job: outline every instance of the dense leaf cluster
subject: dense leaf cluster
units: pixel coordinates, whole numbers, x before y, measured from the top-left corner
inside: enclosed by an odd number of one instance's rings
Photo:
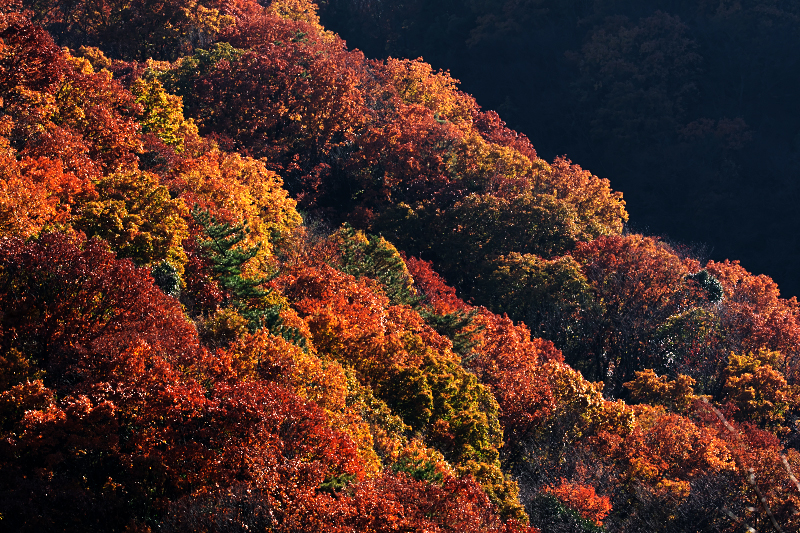
[[[13,531],[401,531],[472,532],[599,531],[737,531],[743,526],[796,530],[800,495],[792,473],[800,468],[797,418],[800,413],[800,310],[796,301],[782,299],[771,279],[749,273],[736,262],[702,264],[653,237],[624,233],[625,205],[607,183],[563,158],[546,163],[527,141],[457,88],[455,80],[417,60],[368,61],[320,26],[315,5],[304,0],[276,0],[266,7],[254,3],[149,5],[30,4],[0,0],[0,359],[0,526]]]

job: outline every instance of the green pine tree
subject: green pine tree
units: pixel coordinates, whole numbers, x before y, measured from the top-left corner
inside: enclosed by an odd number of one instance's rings
[[[375,235],[366,235],[362,232],[356,230],[348,224],[344,224],[339,231],[343,267],[342,271],[357,277],[366,276],[379,282],[392,304],[414,306],[422,300],[413,286],[413,280],[400,254],[394,246],[383,238]]]
[[[242,275],[242,268],[245,263],[256,256],[260,247],[256,245],[251,247],[239,246],[246,238],[249,228],[243,224],[232,225],[226,222],[219,222],[208,211],[195,206],[192,211],[195,221],[201,225],[207,238],[199,242],[210,262],[214,277],[224,291],[223,307],[233,307],[247,322],[251,333],[265,326],[272,334],[279,335],[305,349],[305,340],[297,329],[284,326],[280,319],[280,305],[265,303],[270,291],[264,289],[263,285],[271,280],[277,273],[270,277],[254,278],[247,278]]]

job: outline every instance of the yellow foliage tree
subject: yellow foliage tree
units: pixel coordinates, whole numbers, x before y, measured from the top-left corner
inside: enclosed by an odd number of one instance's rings
[[[788,433],[791,429],[790,416],[800,406],[800,395],[797,387],[790,386],[783,375],[775,367],[780,366],[782,357],[779,352],[762,349],[755,353],[738,355],[732,352],[724,374],[725,382],[723,391],[725,400],[733,403],[737,410],[734,418],[743,421],[748,421],[780,434]]]
[[[694,395],[693,387],[695,380],[688,376],[680,374],[673,380],[668,380],[667,376],[658,376],[651,368],[643,371],[635,371],[636,379],[623,385],[629,390],[632,402],[663,406],[674,412],[685,413],[691,406],[693,401],[698,397]]]
[[[288,236],[303,222],[295,208],[296,203],[282,186],[284,181],[276,173],[268,170],[264,161],[242,156],[235,153],[226,153],[215,150],[184,162],[178,170],[175,180],[183,190],[181,195],[187,204],[211,204],[218,210],[226,212],[231,220],[246,224],[249,229],[246,246],[259,245],[256,266],[262,273],[269,270],[269,262],[275,251],[275,243]]]
[[[168,145],[172,146],[179,152],[184,152],[185,138],[189,136],[194,137],[198,135],[196,127],[192,119],[186,120],[183,114],[183,105],[182,98],[168,93],[156,77],[147,75],[138,79],[131,85],[131,92],[136,98],[136,102],[142,106],[142,112],[139,119],[142,127],[142,133],[155,135]]]

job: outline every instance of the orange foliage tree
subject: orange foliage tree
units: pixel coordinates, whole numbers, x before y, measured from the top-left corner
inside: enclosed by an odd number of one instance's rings
[[[706,268],[722,283],[725,296],[720,317],[723,333],[728,349],[741,353],[751,352],[755,353],[762,349],[782,352],[778,369],[792,384],[798,379],[798,350],[800,346],[800,308],[795,298],[787,299],[781,298],[777,284],[767,276],[750,274],[736,261],[715,262],[711,260]]]
[[[706,297],[688,276],[700,268],[696,261],[679,257],[669,246],[655,239],[636,235],[603,237],[588,243],[579,243],[573,253],[591,287],[598,305],[590,307],[582,318],[584,354],[567,353],[567,361],[586,372],[588,376],[606,382],[606,395],[617,396],[623,392],[623,383],[634,378],[635,371],[647,368],[665,368],[672,364],[668,354],[662,353],[658,346],[660,339],[656,331],[671,316]]]
[[[611,510],[610,499],[606,496],[601,497],[597,495],[594,487],[570,482],[563,478],[558,485],[546,488],[545,492],[551,493],[561,502],[570,508],[578,510],[583,518],[590,520],[599,526],[602,526],[602,520],[608,515]]]

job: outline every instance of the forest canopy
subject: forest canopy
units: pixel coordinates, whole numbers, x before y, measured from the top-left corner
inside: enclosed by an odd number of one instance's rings
[[[0,526],[8,531],[243,532],[573,532],[797,530],[800,526],[800,308],[796,300],[782,298],[773,279],[747,271],[738,261],[709,261],[656,237],[630,232],[626,202],[606,181],[564,157],[542,160],[528,139],[459,88],[458,80],[418,59],[368,59],[319,22],[318,6],[308,0],[102,3],[0,0]]]

